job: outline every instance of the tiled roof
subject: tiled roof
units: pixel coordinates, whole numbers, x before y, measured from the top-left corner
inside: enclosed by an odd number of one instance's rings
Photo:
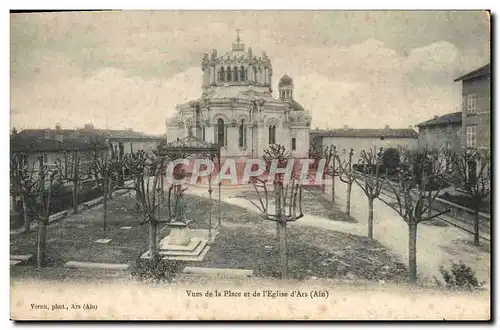
[[[416,126],[420,128],[425,127],[429,127],[433,126],[444,125],[455,124],[460,125],[462,121],[462,112],[455,112],[453,113],[445,114],[445,115],[428,120],[417,125]]]
[[[333,137],[342,137],[365,138],[382,138],[380,137],[389,138],[418,138],[418,133],[414,130],[410,128],[402,129],[394,129],[390,128],[384,129],[364,129],[348,128],[346,129],[322,130],[311,130],[310,133],[312,136]]]
[[[74,150],[87,151],[93,148],[92,144],[81,141],[76,140],[70,141],[63,141],[63,142],[53,139],[41,139],[41,140],[30,138],[19,137],[15,137],[10,140],[10,148],[11,152],[55,152],[65,150]],[[101,149],[105,149],[108,147],[104,144],[100,143],[99,146]]]
[[[289,100],[292,110],[297,111],[304,111],[304,110],[303,106],[296,101],[292,99],[290,102]]]
[[[455,82],[460,81],[466,80],[483,76],[486,76],[491,74],[490,63],[488,63],[488,64],[480,68],[466,74],[454,80]]]
[[[50,139],[55,139],[57,135],[62,135],[64,140],[82,140],[86,141],[91,140],[98,140],[103,142],[108,138],[155,138],[143,133],[130,130],[120,130],[98,129],[83,129],[62,129],[58,131],[54,129],[27,129],[18,133],[18,137],[26,137],[44,139],[47,132]]]

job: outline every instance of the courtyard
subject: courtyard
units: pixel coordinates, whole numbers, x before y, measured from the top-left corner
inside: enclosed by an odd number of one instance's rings
[[[132,270],[140,255],[148,249],[148,225],[140,225],[140,215],[136,213],[133,195],[125,194],[109,200],[106,237],[103,230],[103,204],[50,224],[47,234],[47,267],[40,270],[31,265],[11,267],[11,277],[31,277],[56,280],[95,278],[112,278],[116,276],[129,276],[128,272],[113,272],[105,270],[78,270],[65,268],[64,264],[69,261],[76,261],[119,264],[129,264]],[[404,281],[407,275],[405,265],[389,250],[377,242],[373,242],[362,236],[324,228],[291,224],[288,228],[289,277],[297,280],[331,278],[362,282],[398,283]],[[218,236],[202,262],[185,262],[183,266],[195,266],[213,268],[251,269],[257,277],[279,278],[279,255],[274,223],[266,220],[255,210],[227,202],[223,199],[221,203],[221,226],[217,228]],[[186,217],[192,220],[190,228],[208,228],[208,199],[196,193],[202,190],[192,187],[193,194],[186,196]],[[324,220],[341,224],[353,224],[353,219],[348,218],[336,207],[328,207],[330,203],[325,198],[323,203],[315,203],[316,193],[309,192],[304,195],[304,210],[311,210],[315,204],[315,215],[324,214]],[[11,255],[36,254],[36,233],[11,235],[10,249]],[[218,214],[217,201],[213,201],[212,218],[215,224]],[[159,230],[159,240],[169,233],[166,227]],[[95,242],[105,237],[112,240],[105,244]],[[244,192],[239,191],[228,196],[241,196]],[[252,192],[248,192],[248,200],[253,198]]]

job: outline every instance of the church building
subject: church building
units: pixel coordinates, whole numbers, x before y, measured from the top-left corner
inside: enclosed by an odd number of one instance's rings
[[[169,142],[191,136],[195,136],[202,140],[220,145],[222,158],[261,158],[263,150],[272,144],[284,145],[294,158],[308,158],[309,132],[312,117],[294,98],[294,82],[288,75],[283,75],[278,84],[278,98],[273,98],[273,69],[271,60],[264,51],[260,57],[254,55],[251,48],[246,49],[238,34],[237,39],[233,42],[231,51],[220,56],[215,48],[211,55],[205,53],[200,64],[203,74],[201,97],[184,104],[177,105],[175,115],[166,120],[166,135]]]

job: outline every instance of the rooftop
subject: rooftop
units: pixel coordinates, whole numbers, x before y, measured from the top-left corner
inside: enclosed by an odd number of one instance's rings
[[[281,87],[286,86],[293,85],[293,79],[289,76],[286,74],[284,74],[279,81],[278,86]]]
[[[410,128],[396,129],[389,128],[379,129],[368,129],[346,128],[341,129],[325,130],[311,130],[310,133],[313,136],[331,137],[360,138],[418,138],[418,133],[414,130]]]
[[[64,150],[70,150],[89,151],[93,149],[93,144],[81,141],[63,141],[63,142],[53,139],[48,139],[38,140],[31,138],[15,137],[10,140],[10,148],[11,152],[56,152]],[[105,149],[108,147],[102,143],[97,144],[100,149]]]
[[[471,79],[484,76],[488,76],[491,74],[490,63],[488,63],[482,67],[466,74],[454,80],[455,82],[460,81],[468,80]]]
[[[456,112],[452,113],[446,114],[442,116],[437,116],[434,118],[421,123],[417,125],[416,126],[420,128],[445,125],[454,124],[460,125],[462,121],[462,112]]]

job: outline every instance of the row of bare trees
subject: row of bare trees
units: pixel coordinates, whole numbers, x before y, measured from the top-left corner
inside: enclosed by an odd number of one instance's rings
[[[374,222],[373,209],[374,201],[378,199],[395,211],[408,224],[409,244],[409,263],[410,281],[414,282],[417,278],[417,232],[418,224],[441,216],[450,210],[436,210],[434,204],[446,184],[453,186],[457,190],[465,194],[473,201],[474,217],[474,245],[480,245],[479,224],[480,220],[479,213],[481,205],[490,197],[491,185],[491,157],[489,151],[483,150],[464,150],[460,152],[452,152],[448,150],[435,150],[427,148],[414,150],[404,149],[397,150],[396,168],[388,169],[384,164],[385,150],[381,149],[361,150],[355,171],[353,159],[354,153],[352,148],[346,157],[341,158],[335,146],[320,147],[316,146],[310,149],[310,157],[318,161],[322,158],[325,162],[324,178],[328,174],[332,179],[332,202],[335,202],[335,178],[337,177],[346,184],[346,214],[350,215],[352,186],[355,182],[367,197],[368,205],[368,237],[373,240]]]
[[[12,153],[10,158],[10,186],[11,194],[20,197],[23,204],[24,222],[24,228],[27,234],[30,235],[30,217],[36,222],[38,227],[37,246],[37,263],[40,268],[44,263],[46,233],[46,227],[52,211],[51,206],[55,189],[64,191],[64,185],[69,182],[72,184],[72,207],[74,212],[78,212],[79,197],[78,193],[82,182],[89,173],[94,177],[96,188],[101,189],[104,203],[103,228],[103,234],[106,238],[107,222],[107,205],[115,188],[135,190],[137,203],[147,214],[150,206],[149,195],[144,184],[144,176],[149,175],[149,165],[154,162],[142,150],[125,157],[121,152],[117,154],[113,149],[107,151],[95,143],[89,153],[79,153],[78,151],[64,152],[63,159],[57,159],[54,165],[48,165],[45,161],[43,155],[39,155],[36,162],[31,161],[28,155],[24,153]],[[130,170],[135,184],[131,188],[123,185],[123,174],[125,168]],[[82,165],[86,165],[85,171]]]

